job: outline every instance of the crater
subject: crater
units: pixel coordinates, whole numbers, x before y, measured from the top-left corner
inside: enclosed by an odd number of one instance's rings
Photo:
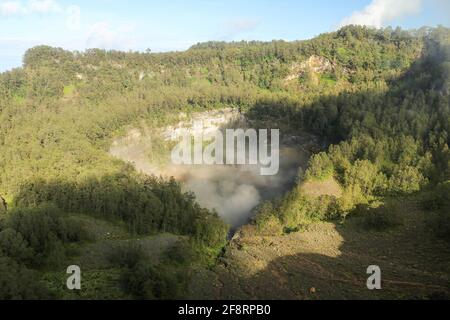
[[[297,178],[307,164],[313,148],[318,144],[316,138],[309,134],[281,136],[280,147],[280,168],[278,174],[271,176],[260,175],[260,165],[175,165],[171,163],[170,158],[171,147],[176,143],[182,130],[186,130],[193,136],[207,132],[212,132],[229,128],[248,128],[248,120],[235,109],[225,109],[223,110],[198,113],[188,116],[180,113],[180,121],[174,125],[154,130],[143,128],[129,130],[127,135],[119,138],[114,141],[110,149],[112,155],[134,165],[137,170],[145,174],[174,178],[181,183],[183,192],[193,192],[198,202],[201,206],[212,210],[216,210],[220,217],[235,230],[250,221],[255,207],[265,201],[280,197],[295,185]],[[158,163],[154,159],[165,159]],[[155,145],[165,147],[157,149]],[[204,124],[199,127],[198,123]]]

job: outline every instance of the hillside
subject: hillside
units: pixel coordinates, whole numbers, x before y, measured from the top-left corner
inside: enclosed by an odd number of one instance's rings
[[[201,272],[195,275],[191,283],[190,289],[191,299],[207,299],[285,300],[319,300],[334,299],[343,300],[413,299],[417,300],[430,299],[449,299],[449,288],[450,252],[448,244],[437,237],[431,225],[437,221],[437,214],[424,211],[413,198],[402,199],[400,212],[391,211],[388,213],[398,215],[402,222],[400,226],[381,231],[367,228],[367,221],[361,216],[350,218],[345,224],[325,222],[316,223],[309,226],[302,231],[281,236],[261,236],[252,228],[244,228],[227,247],[226,252],[214,269]],[[369,291],[366,287],[367,276],[366,271],[369,265],[379,265],[382,271],[382,290]]]
[[[23,67],[0,74],[0,283],[0,299],[24,298],[165,299],[212,296],[219,298],[275,298],[274,294],[291,299],[317,298],[307,293],[314,286],[318,298],[432,298],[436,295],[448,295],[450,218],[449,213],[450,145],[450,31],[442,27],[407,31],[350,26],[306,41],[240,42],[230,43],[214,42],[199,44],[182,53],[149,53],[90,50],[76,53],[45,46],[31,48],[24,56]],[[197,112],[235,108],[256,128],[279,128],[285,138],[304,132],[318,138],[307,168],[293,178],[297,184],[282,197],[261,203],[255,208],[251,224],[244,227],[234,240],[227,241],[229,228],[214,211],[199,206],[192,193],[184,193],[181,181],[146,175],[128,163],[109,154],[111,146],[136,127],[150,130],[177,125],[181,113],[189,119]],[[358,287],[365,275],[361,266],[378,263],[386,267],[389,289],[374,296]],[[63,291],[68,263],[88,266],[87,290],[77,297]],[[169,146],[157,137],[147,155],[152,159],[164,158]],[[254,291],[252,287],[261,288],[275,277],[274,292]],[[206,281],[193,280],[192,275],[215,279],[211,288]],[[393,249],[381,255],[377,243]],[[322,272],[312,274],[307,269],[312,265]],[[356,227],[359,218],[368,229]],[[407,204],[398,208],[392,201]],[[193,289],[192,281],[203,285]],[[295,140],[299,149],[305,144]]]

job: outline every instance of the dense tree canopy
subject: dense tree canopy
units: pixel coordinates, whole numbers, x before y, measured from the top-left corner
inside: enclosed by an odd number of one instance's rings
[[[211,42],[196,45],[182,53],[150,53],[109,51],[93,49],[82,52],[71,52],[58,48],[39,46],[26,51],[22,67],[0,74],[0,192],[12,208],[5,214],[6,204],[0,196],[0,282],[10,284],[0,289],[0,298],[47,296],[29,283],[38,281],[34,269],[55,267],[64,259],[71,244],[89,240],[81,227],[67,220],[67,214],[85,214],[102,220],[124,223],[131,234],[143,236],[163,232],[186,236],[196,243],[209,248],[220,248],[226,241],[227,227],[215,213],[200,207],[191,194],[184,194],[177,182],[138,174],[131,166],[111,157],[107,151],[114,137],[127,127],[143,122],[153,128],[168,123],[176,112],[232,107],[245,111],[250,119],[287,130],[303,129],[319,135],[327,147],[312,157],[302,181],[335,180],[342,190],[342,197],[325,196],[311,200],[297,187],[278,203],[265,203],[258,210],[255,223],[264,234],[281,233],[285,230],[296,230],[307,219],[327,219],[346,216],[361,204],[367,204],[373,197],[400,196],[432,188],[446,189],[446,181],[450,180],[450,31],[442,27],[410,31],[349,26],[307,41],[237,42]],[[129,267],[123,277],[130,294],[140,297],[165,298],[169,292],[179,293],[172,279],[157,269],[137,263]],[[19,277],[24,279],[24,289],[10,285]],[[2,270],[16,270],[7,276]],[[431,203],[443,202],[436,197]]]

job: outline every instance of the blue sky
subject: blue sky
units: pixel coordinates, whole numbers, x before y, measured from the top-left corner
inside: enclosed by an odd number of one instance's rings
[[[124,50],[144,50],[148,48],[155,51],[185,50],[194,43],[212,40],[263,40],[282,39],[286,40],[307,39],[324,32],[333,31],[346,24],[363,24],[376,27],[392,25],[407,28],[419,27],[424,25],[435,26],[439,24],[450,26],[450,0],[304,0],[127,0],[0,0],[0,72],[20,65],[24,50],[36,45],[45,44],[72,50],[81,50],[94,47]]]

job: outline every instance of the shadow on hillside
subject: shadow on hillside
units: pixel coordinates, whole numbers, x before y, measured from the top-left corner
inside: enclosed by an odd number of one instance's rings
[[[225,299],[450,299],[450,247],[436,238],[429,226],[432,221],[432,212],[424,212],[417,208],[405,206],[404,210],[405,224],[395,229],[379,232],[363,230],[358,224],[358,217],[349,220],[348,225],[333,225],[332,229],[293,234],[282,237],[263,238],[252,235],[234,238],[215,272],[218,284],[205,295],[198,291],[203,298],[216,297]],[[427,49],[431,54],[420,59],[400,78],[392,81],[386,90],[368,89],[358,93],[345,93],[338,96],[320,97],[310,104],[302,106],[292,101],[275,101],[260,102],[249,111],[249,117],[260,118],[267,121],[274,120],[279,123],[300,124],[311,129],[313,133],[327,138],[329,144],[348,139],[358,133],[358,129],[363,128],[367,134],[375,139],[382,137],[409,134],[418,139],[425,139],[434,128],[433,117],[438,117],[434,110],[426,111],[432,103],[437,103],[445,91],[439,72],[440,64],[445,61],[444,49],[432,42]],[[368,277],[367,268],[372,265],[380,266],[382,274],[382,290],[368,290],[366,284]],[[419,127],[412,117],[417,112],[423,112],[425,126]],[[424,93],[425,89],[431,91],[427,101]],[[207,283],[197,285],[207,289]],[[246,275],[256,269],[260,271]],[[413,104],[418,110],[410,109]]]
[[[361,227],[359,218],[353,218],[345,225],[335,225],[331,223],[323,223],[313,226],[305,232],[278,237],[267,238],[247,236],[239,237],[232,242],[216,271],[222,285],[215,294],[221,299],[248,299],[267,300],[287,299],[291,300],[346,299],[450,299],[450,247],[444,242],[438,240],[428,227],[429,213],[405,211],[406,220],[404,225],[395,229],[379,232],[365,230]],[[373,265],[379,266],[381,271],[382,290],[368,290],[366,282],[370,275],[366,270]],[[260,269],[249,277],[245,273],[256,269]]]
[[[282,127],[298,126],[299,124],[321,138],[324,146],[331,144],[335,144],[348,139],[360,133],[354,128],[361,127],[368,134],[375,138],[388,134],[395,136],[409,130],[410,134],[416,138],[426,138],[429,133],[436,129],[434,119],[443,116],[432,109],[423,111],[424,106],[434,103],[447,103],[446,99],[438,100],[450,91],[447,67],[450,48],[434,39],[428,39],[419,58],[401,76],[388,80],[388,88],[382,88],[377,84],[360,88],[358,92],[343,92],[330,95],[314,97],[311,103],[300,103],[294,99],[281,95],[276,102],[273,98],[263,99],[251,108],[248,112],[248,117],[265,121],[270,123],[274,121]],[[416,122],[427,119],[429,126],[424,127]],[[411,119],[419,112],[423,112],[423,119]],[[432,91],[431,97],[425,97],[424,91]],[[417,109],[412,110],[411,105]]]
[[[125,172],[97,177],[92,176],[78,181],[34,179],[22,185],[21,189],[14,198],[15,207],[34,207],[44,203],[53,203],[65,213],[82,213],[98,218],[110,221],[124,222],[132,234],[153,234],[159,232],[172,232],[178,234],[195,234],[197,229],[206,224],[215,225],[222,224],[214,214],[200,207],[195,201],[195,197],[191,194],[182,192],[179,183],[172,179],[167,180],[152,176],[136,175],[129,166],[126,166]]]
[[[226,269],[219,265],[219,272],[229,269],[235,276],[224,281],[219,297],[227,299],[245,298],[262,299],[341,299],[418,298],[448,297],[450,279],[448,274],[450,257],[449,249],[435,241],[422,224],[406,224],[402,231],[377,233],[360,231],[351,227],[334,225],[331,230],[294,234],[274,239],[273,243],[265,243],[260,239],[262,248],[248,254],[249,264],[265,262],[258,272],[249,277],[240,275],[237,270],[236,259],[247,254],[245,247],[253,245],[233,241],[230,249],[225,255]],[[132,230],[139,233],[166,231],[194,235],[196,226],[192,221],[199,220],[198,209],[193,198],[182,194],[178,185],[173,181],[165,182],[151,178],[144,181],[137,181],[121,174],[84,181],[80,183],[61,181],[34,181],[22,188],[15,198],[18,205],[31,206],[50,201],[65,211],[72,212],[94,213],[98,216],[121,219],[127,222]],[[260,103],[249,112],[257,117],[263,114],[283,122],[309,127],[314,133],[328,138],[329,142],[337,142],[352,136],[355,125],[367,125],[367,132],[375,138],[384,134],[397,134],[388,128],[398,128],[392,123],[398,121],[397,113],[404,97],[392,96],[388,93],[375,91],[344,95],[337,97],[322,97],[313,103],[300,109],[284,101]],[[370,292],[366,287],[367,267],[371,265],[377,265],[381,268],[383,290]],[[371,107],[378,105],[375,121],[368,117],[366,104]],[[421,82],[418,89],[427,89],[426,83]],[[384,109],[385,103],[394,107]],[[424,132],[416,132],[419,137]]]

